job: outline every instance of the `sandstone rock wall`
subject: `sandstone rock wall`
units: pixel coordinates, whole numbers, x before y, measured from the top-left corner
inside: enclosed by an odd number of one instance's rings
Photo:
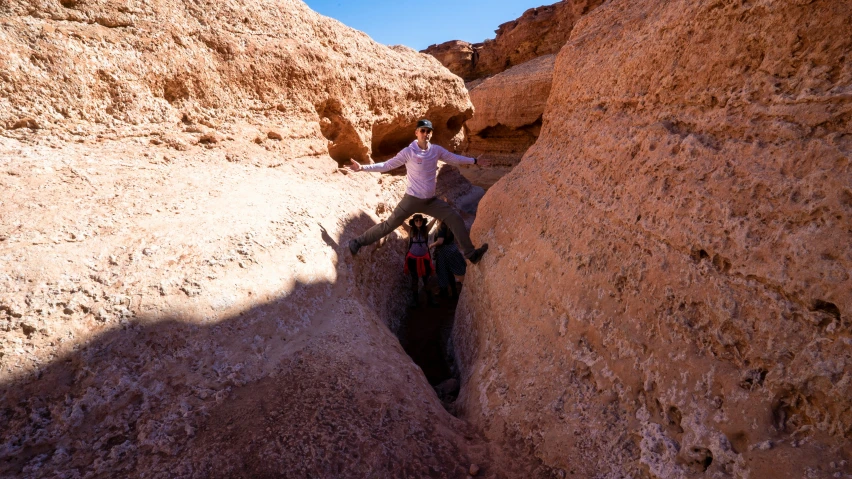
[[[493,187],[481,202],[473,233],[475,240],[492,244],[481,266],[470,272],[458,314],[454,338],[463,371],[462,415],[484,429],[489,437],[528,448],[560,477],[738,477],[763,478],[842,477],[852,474],[849,463],[852,428],[852,279],[851,218],[852,93],[852,11],[848,2],[721,2],[680,0],[671,2],[611,1],[580,20],[556,61],[553,86],[539,139],[516,168]]]
[[[517,19],[500,25],[496,31],[496,37],[474,45],[457,39],[431,46],[422,51],[435,57],[452,72],[461,77],[467,82],[496,74],[540,56],[557,53],[567,41],[576,22],[579,18],[601,4],[604,0],[563,0],[553,4],[530,9]]]
[[[445,411],[419,369],[406,357],[392,333],[402,314],[406,291],[402,263],[406,241],[397,233],[351,257],[345,243],[389,214],[405,189],[401,175],[342,174],[333,159],[382,155],[411,140],[414,120],[428,114],[446,133],[441,142],[459,130],[471,107],[462,83],[429,58],[407,49],[388,49],[351,30],[311,12],[300,2],[213,2],[5,1],[0,9],[0,283],[0,477],[462,477],[474,462],[491,478],[505,471],[477,432]],[[449,199],[468,197],[470,188],[457,178],[440,186]]]
[[[428,116],[437,124],[436,141],[448,143],[471,113],[461,81],[438,71],[436,61],[403,47],[391,49],[372,41],[368,36],[315,13],[298,0],[252,2],[250,9],[243,3],[166,0],[153,2],[41,0],[37,2],[14,0],[0,4],[0,92],[0,124],[8,129],[62,126],[72,133],[79,122],[95,123],[105,128],[118,124],[147,125],[175,124],[181,120],[214,129],[222,123],[242,119],[278,126],[281,137],[300,141],[303,150],[294,154],[328,153],[340,162],[352,157],[367,162],[372,154],[382,158],[398,147],[419,117]]]
[[[555,4],[527,10],[519,19],[500,25],[495,38],[475,45],[456,40],[428,47],[424,52],[434,56],[451,71],[465,79],[476,113],[473,119],[465,124],[465,139],[460,148],[462,153],[471,156],[483,155],[494,163],[489,168],[469,167],[462,169],[465,176],[480,186],[489,187],[514,167],[537,138],[540,130],[541,119],[550,89],[555,55],[567,41],[578,19],[603,3],[599,0],[564,0]]]
[[[419,368],[406,356],[390,329],[397,328],[408,289],[402,266],[406,240],[394,233],[381,246],[366,248],[353,262],[344,243],[386,215],[405,189],[402,177],[339,174],[328,157],[323,168],[314,158],[291,158],[289,163],[272,169],[264,166],[226,161],[220,148],[195,147],[176,155],[168,146],[141,147],[126,138],[40,150],[2,137],[0,163],[2,190],[15,192],[2,203],[0,329],[0,476],[30,478],[99,475],[130,477],[248,477],[278,475],[283,470],[297,477],[368,477],[386,471],[417,476],[432,472],[460,476],[471,463],[490,464],[484,443],[471,428],[446,413]],[[275,157],[275,153],[253,151],[252,157]]]
[[[465,155],[477,157],[482,155],[491,161],[489,168],[477,170],[479,182],[489,186],[519,163],[524,154],[536,141],[540,133],[542,118],[551,88],[553,69],[556,55],[545,55],[516,66],[479,82],[470,88],[470,97],[476,109],[476,115],[465,123],[465,140],[460,147]]]

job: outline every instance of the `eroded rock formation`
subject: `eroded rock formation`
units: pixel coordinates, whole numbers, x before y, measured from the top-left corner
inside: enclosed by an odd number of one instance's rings
[[[500,25],[495,32],[496,36],[481,43],[471,44],[457,39],[431,46],[422,51],[435,57],[452,72],[461,77],[467,82],[499,73],[540,56],[557,53],[567,41],[576,22],[580,17],[600,5],[603,0],[563,0],[554,4],[530,9],[517,19]]]
[[[59,477],[460,477],[476,462],[490,478],[502,470],[477,433],[445,411],[419,369],[404,354],[393,334],[404,305],[403,238],[396,233],[352,259],[344,243],[388,214],[404,190],[401,176],[340,173],[334,160],[384,155],[410,140],[415,119],[428,115],[441,126],[447,143],[471,113],[462,81],[444,71],[436,61],[405,48],[390,49],[309,10],[299,1],[251,2],[2,2],[0,12],[0,250],[0,477]],[[456,180],[440,187],[449,199],[470,197],[470,188]]]
[[[489,186],[517,165],[525,153],[536,141],[540,133],[542,118],[551,87],[555,55],[545,55],[512,68],[482,81],[470,88],[470,97],[476,108],[474,117],[465,123],[465,142],[461,145],[466,155],[477,157],[482,155],[492,161],[490,167],[477,170],[470,170],[470,174],[476,173],[475,179],[478,185]]]
[[[852,6],[847,2],[704,2],[700,1],[638,2],[612,1],[581,18],[556,61],[553,86],[539,138],[520,164],[484,196],[473,231],[475,240],[492,244],[482,266],[470,272],[465,287],[476,294],[463,296],[453,338],[463,371],[462,410],[493,439],[526,446],[560,477],[740,477],[761,478],[844,477],[852,473],[849,462],[852,431],[852,260],[850,168],[852,117]]]
[[[493,166],[487,168],[469,167],[462,169],[465,176],[478,185],[489,187],[514,167],[537,138],[540,130],[542,116],[549,93],[555,55],[566,42],[578,19],[600,5],[601,0],[564,0],[553,5],[530,9],[516,20],[500,25],[495,39],[476,44],[455,40],[432,46],[423,51],[434,56],[452,72],[464,78],[477,114],[465,124],[465,139],[460,150],[470,156],[482,155],[492,160]]]
[[[247,8],[241,3],[163,1],[153,3],[112,1],[84,2],[47,0],[35,3],[16,0],[0,4],[2,19],[0,124],[8,129],[65,127],[72,131],[74,122],[96,123],[106,128],[113,124],[145,125],[175,123],[182,119],[214,129],[221,122],[250,118],[273,125],[287,122],[277,136],[299,145],[296,156],[328,151],[338,162],[354,158],[364,162],[398,148],[418,118],[427,114],[438,126],[435,141],[446,143],[459,131],[470,110],[461,82],[436,70],[437,64],[405,47],[388,48],[335,21],[312,13],[301,1],[276,2],[265,0]]]
[[[467,81],[474,80],[479,77],[474,74],[475,64],[479,55],[479,50],[482,44],[474,44],[461,40],[451,40],[443,43],[432,45],[421,51],[434,57],[443,65],[453,73]]]

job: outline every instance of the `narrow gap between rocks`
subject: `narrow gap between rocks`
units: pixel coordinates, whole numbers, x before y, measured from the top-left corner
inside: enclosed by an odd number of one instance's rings
[[[433,274],[427,286],[435,295],[438,306],[432,307],[427,304],[425,290],[421,287],[419,294],[420,307],[416,309],[408,309],[406,315],[402,318],[397,336],[405,351],[421,369],[443,405],[448,411],[454,414],[454,402],[458,395],[460,386],[459,373],[455,365],[455,358],[451,343],[452,330],[458,298],[439,296],[437,280]],[[460,293],[462,287],[461,283],[457,283],[457,289]]]

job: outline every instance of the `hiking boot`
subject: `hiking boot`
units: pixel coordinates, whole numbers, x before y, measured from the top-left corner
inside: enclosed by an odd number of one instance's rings
[[[473,264],[477,264],[488,249],[488,244],[484,243],[482,246],[474,250],[474,252],[467,259]]]
[[[356,240],[358,239],[353,239],[349,241],[348,246],[350,251],[353,256],[356,255],[361,247],[361,244]]]

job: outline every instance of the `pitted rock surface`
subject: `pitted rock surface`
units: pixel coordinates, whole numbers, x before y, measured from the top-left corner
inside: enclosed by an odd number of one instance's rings
[[[681,0],[670,2],[611,1],[581,18],[557,59],[540,137],[517,167],[489,190],[481,203],[473,230],[475,243],[490,242],[489,254],[468,275],[459,307],[453,339],[463,370],[459,408],[490,438],[524,446],[562,477],[692,477],[787,478],[848,476],[852,425],[852,279],[850,160],[852,153],[852,66],[852,11],[849,3],[832,1],[720,3]]]
[[[602,4],[603,0],[563,0],[553,4],[529,9],[519,18],[500,25],[495,32],[496,36],[481,43],[471,44],[457,39],[430,46],[421,52],[434,56],[453,73],[461,77],[467,82],[499,73],[515,66],[544,55],[556,54],[568,40],[575,24],[580,17]]]
[[[148,129],[181,121],[196,128],[217,130],[222,124],[246,120],[262,127],[264,140],[269,128],[279,128],[277,136],[298,141],[288,142],[295,156],[329,152],[339,163],[354,157],[360,161],[386,156],[406,143],[417,119],[426,116],[437,124],[435,142],[450,143],[472,111],[461,81],[441,71],[436,61],[404,47],[389,48],[374,42],[366,35],[315,13],[298,0],[223,3],[210,1],[192,2],[168,0],[151,3],[104,0],[95,2],[11,0],[0,5],[0,92],[0,126],[10,130],[12,136],[30,129],[60,129],[66,140],[73,140],[78,125],[89,132],[108,134],[115,125],[135,125]]]
[[[399,231],[351,258],[345,242],[388,215],[405,190],[401,175],[344,174],[334,160],[379,158],[412,139],[415,120],[426,115],[437,124],[438,142],[449,148],[472,108],[461,80],[447,73],[436,60],[406,48],[389,48],[310,10],[299,1],[280,2],[2,2],[0,10],[0,258],[0,477],[462,477],[471,463],[484,464],[486,477],[500,477],[515,470],[475,430],[446,412],[419,368],[408,359],[393,334],[404,315],[407,279],[401,270],[406,241]],[[451,201],[470,197],[471,186],[444,172],[438,188]]]

